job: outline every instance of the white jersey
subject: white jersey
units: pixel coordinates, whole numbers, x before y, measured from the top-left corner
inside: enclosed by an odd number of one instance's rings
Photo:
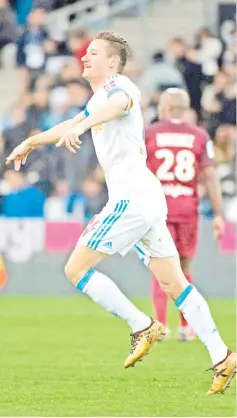
[[[109,78],[104,86],[99,89],[93,96],[88,103],[84,114],[87,116],[104,101],[111,95],[118,91],[124,91],[127,95],[129,99],[129,104],[127,109],[123,115],[105,123],[96,126],[92,128],[92,136],[98,160],[104,171],[109,193],[109,198],[120,197],[123,199],[128,199],[133,195],[137,193],[141,194],[145,191],[150,191],[156,194],[161,192],[161,188],[160,183],[147,167],[146,162],[147,155],[146,151],[143,119],[140,106],[140,102],[141,94],[137,87],[126,77],[122,75],[114,75]]]
[[[85,111],[87,117],[93,109],[99,107],[109,96],[117,91],[124,91],[128,97],[128,106],[123,116],[97,126],[92,129],[93,140],[99,162],[104,170],[109,193],[109,201],[99,214],[95,216],[86,228],[80,238],[80,243],[93,249],[110,255],[118,253],[123,256],[134,247],[142,262],[148,265],[151,257],[166,257],[177,256],[177,252],[171,236],[166,225],[167,207],[163,190],[159,181],[146,166],[146,152],[143,120],[140,105],[140,92],[128,78],[120,75],[116,75],[109,78],[104,86],[95,93],[89,102]],[[82,281],[85,287],[90,277],[90,273]]]

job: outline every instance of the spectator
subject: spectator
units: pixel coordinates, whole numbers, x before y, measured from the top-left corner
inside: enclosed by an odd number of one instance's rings
[[[5,181],[9,189],[9,193],[3,197],[2,208],[2,212],[3,216],[7,217],[16,218],[43,218],[43,210],[45,199],[44,194],[38,190],[33,186],[29,185],[26,180],[25,174],[21,171],[22,172],[17,172],[13,170],[7,170],[5,173]]]
[[[74,81],[78,81],[81,77],[82,72],[79,64],[75,59],[66,63],[65,63],[61,71],[60,75],[55,81],[55,86],[60,86],[65,85],[70,82]]]
[[[80,112],[85,109],[85,108],[90,96],[90,92],[88,89],[86,84],[82,81],[78,80],[79,81],[72,81],[67,84],[67,90],[69,101],[69,105],[70,107],[68,111],[65,116],[66,119],[72,118],[74,117]]]
[[[53,84],[54,80],[50,75],[46,74],[43,73],[43,74],[39,76],[35,82],[32,87],[36,90],[47,90],[51,88]]]
[[[25,167],[31,182],[37,184],[37,186],[42,192],[48,196],[50,194],[54,184],[56,183],[58,178],[66,177],[66,174],[70,172],[70,161],[69,156],[65,152],[61,151],[55,147],[46,146],[46,147],[36,149],[30,156],[27,160]],[[39,130],[33,130],[29,131],[27,137],[32,136],[40,132]]]
[[[124,70],[123,74],[128,77],[135,83],[139,83],[139,79],[142,75],[141,70],[138,64],[130,52],[130,55],[125,67]]]
[[[31,129],[36,129],[39,127],[40,121],[43,115],[48,111],[49,95],[49,90],[46,89],[42,90],[44,89],[40,90],[37,90],[33,91],[32,96],[32,102],[30,106],[28,107],[27,112],[27,116],[28,118],[31,122]]]
[[[214,76],[218,69],[218,62],[222,52],[223,48],[222,42],[212,33],[210,29],[206,28],[202,28],[198,33],[197,38],[198,43],[197,45],[198,61],[202,66],[202,72],[208,82],[212,81],[213,76]]]
[[[226,46],[224,53],[223,52],[222,62],[224,65],[230,63],[234,63],[234,65],[237,61],[237,31],[236,29],[231,33],[231,37],[227,45]]]
[[[190,108],[188,109],[183,113],[182,120],[186,122],[191,124],[196,125],[198,124],[198,120],[197,113],[194,109]]]
[[[201,92],[202,74],[202,70],[201,66],[198,62],[197,51],[193,48],[188,46],[183,38],[175,37],[171,42],[171,54],[175,65],[179,70],[182,74],[186,83],[189,95],[190,95],[191,107],[196,110],[199,119],[201,115],[201,108],[200,106],[202,90]]]
[[[34,80],[40,73],[44,68],[46,60],[46,55],[44,49],[44,43],[48,38],[48,34],[44,26],[45,14],[42,9],[35,9],[29,14],[28,19],[28,23],[24,31],[18,40],[17,63],[18,67],[23,68],[23,79],[25,83],[26,73],[29,73],[31,80]]]
[[[69,42],[68,40],[69,47],[72,52],[77,59],[81,67],[81,71],[83,69],[81,61],[81,59],[86,53],[88,47],[91,41],[89,38],[87,33],[83,30],[73,30],[69,35]]]
[[[48,39],[44,42],[44,50],[46,58],[45,61],[46,61],[45,66],[45,72],[50,75],[55,76],[59,75],[64,65],[72,60],[72,57],[65,47],[63,42],[60,38],[60,36],[54,36],[54,38]]]
[[[81,207],[84,206],[84,220],[87,224],[97,212],[98,214],[102,209],[106,201],[106,194],[103,181],[102,182],[92,174],[91,174],[82,182],[81,192],[72,194],[69,201],[68,210],[69,213],[73,214],[73,218],[74,217],[78,218],[78,213],[81,213]]]
[[[49,99],[49,109],[44,113],[40,119],[39,126],[41,130],[47,130],[51,128],[57,124],[62,122],[65,118],[65,113],[69,107],[69,98],[66,87],[56,87],[51,91]]]
[[[2,133],[4,142],[5,156],[9,155],[12,151],[16,145],[17,145],[22,141],[27,138],[30,129],[31,121],[27,119],[26,110],[19,102],[12,107],[11,112],[7,115],[5,117],[3,131]]]
[[[204,110],[208,115],[209,117],[209,114],[218,111],[216,110],[220,111],[220,106],[216,104],[215,99],[217,94],[221,93],[226,89],[228,82],[228,78],[224,71],[218,71],[215,76],[214,79],[213,84],[206,86],[203,92],[202,97],[201,103]]]
[[[47,200],[45,204],[45,218],[49,221],[62,221],[68,219],[68,205],[70,197],[70,189],[68,181],[65,179],[61,179],[56,182],[54,189],[52,193]],[[84,213],[83,211],[82,219],[77,219],[84,222]]]
[[[166,62],[163,52],[158,52],[153,55],[153,60],[152,65],[144,72],[143,77],[142,88],[147,91],[151,93],[155,91],[162,91],[169,87],[176,87],[185,88],[185,83],[183,77],[179,70],[174,67]]]
[[[15,18],[14,13],[11,9],[8,0],[0,0],[0,55],[3,48],[7,45],[11,43],[15,43],[17,39],[17,31],[16,22]],[[1,65],[1,59],[0,61],[0,67]]]
[[[235,125],[236,115],[236,98],[235,85],[232,80],[230,75],[224,71],[220,71],[215,75],[214,81],[212,85],[206,87],[203,93],[202,100],[202,106],[205,112],[204,114],[210,135],[213,136],[219,124],[231,124]]]
[[[235,154],[235,133],[233,130],[233,128],[227,125],[220,125],[217,130],[216,133],[214,143],[215,156],[215,160],[217,164],[226,163],[231,164],[234,162]]]

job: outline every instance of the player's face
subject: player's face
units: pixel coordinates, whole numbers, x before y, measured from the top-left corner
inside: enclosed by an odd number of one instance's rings
[[[96,79],[103,78],[109,76],[110,74],[113,57],[108,57],[108,44],[106,40],[96,39],[91,42],[87,50],[86,55],[82,59],[84,66],[84,70],[82,76],[90,82]]]

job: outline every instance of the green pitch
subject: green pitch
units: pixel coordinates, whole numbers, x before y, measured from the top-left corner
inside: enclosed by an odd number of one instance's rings
[[[84,297],[61,298],[41,297],[1,297],[0,302],[0,334],[1,338],[0,367],[1,384],[0,399],[0,416],[118,416],[235,416],[235,380],[224,396],[207,397],[206,392],[212,380],[212,373],[204,370],[210,367],[209,355],[199,341],[188,343],[179,343],[174,340],[156,344],[146,358],[133,369],[123,370],[123,362],[130,349],[129,329],[125,323],[108,314]],[[231,300],[211,301],[210,306],[218,326],[230,348],[235,349],[235,303]],[[152,312],[150,300],[137,300],[137,305],[148,312]],[[171,325],[175,331],[178,318],[176,309],[172,308],[170,313]]]

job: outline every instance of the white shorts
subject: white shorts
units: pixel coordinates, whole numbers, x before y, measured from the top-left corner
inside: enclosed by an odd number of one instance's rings
[[[175,245],[166,224],[167,206],[161,199],[160,205],[150,204],[153,201],[149,199],[137,199],[121,200],[117,202],[113,202],[109,201],[102,211],[92,219],[80,237],[79,242],[93,249],[110,255],[118,253],[124,256],[132,249],[135,249],[143,263],[148,265],[150,257],[164,258],[178,255]]]

